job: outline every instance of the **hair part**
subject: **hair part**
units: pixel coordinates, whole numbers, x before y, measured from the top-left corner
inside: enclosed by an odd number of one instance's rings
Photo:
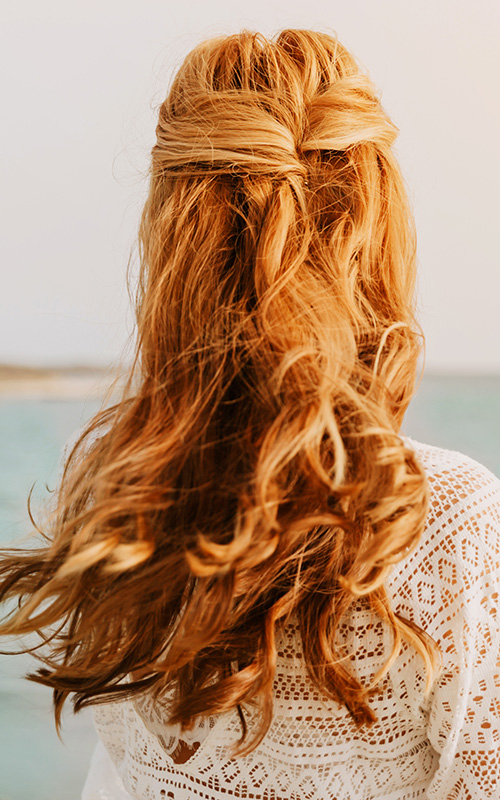
[[[57,725],[65,699],[72,695],[75,709],[152,690],[156,696],[174,690],[170,719],[188,727],[196,717],[257,704],[261,712],[258,728],[248,737],[244,726],[238,753],[248,753],[264,736],[272,718],[277,627],[297,616],[310,677],[321,690],[345,705],[359,725],[375,721],[368,697],[390,669],[405,639],[425,660],[428,689],[439,665],[438,647],[421,628],[393,611],[383,584],[390,570],[419,543],[429,505],[425,471],[398,433],[413,391],[423,337],[415,316],[415,232],[403,180],[392,147],[398,131],[382,108],[371,81],[335,37],[305,30],[284,30],[273,40],[248,31],[203,42],[187,56],[161,106],[151,164],[150,187],[139,230],[141,270],[137,298],[137,352],[122,400],[96,416],[88,425],[67,460],[46,545],[36,550],[6,552],[0,566],[0,598],[19,596],[19,606],[0,626],[0,634],[16,635],[43,630],[49,653],[37,655],[46,665],[28,677],[53,688]],[[394,649],[369,686],[364,686],[350,671],[335,638],[342,619],[355,602],[362,602],[393,630]]]

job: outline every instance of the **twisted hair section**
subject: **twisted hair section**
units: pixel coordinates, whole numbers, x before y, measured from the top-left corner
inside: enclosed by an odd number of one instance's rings
[[[171,719],[187,727],[199,716],[259,706],[259,725],[240,742],[240,753],[249,752],[262,739],[271,722],[277,627],[298,616],[309,674],[319,688],[345,705],[360,725],[375,720],[368,699],[399,653],[403,638],[425,659],[429,687],[439,664],[437,648],[423,630],[393,612],[383,584],[391,569],[418,544],[427,514],[427,484],[423,468],[398,433],[413,392],[422,336],[415,317],[415,235],[403,180],[392,149],[397,131],[383,109],[370,80],[335,37],[310,31],[284,30],[273,41],[251,31],[204,42],[186,57],[160,110],[151,164],[150,187],[139,230],[141,270],[137,296],[137,354],[122,401],[95,416],[68,458],[46,544],[38,550],[5,553],[0,570],[0,595],[19,596],[19,607],[4,620],[0,633],[11,635],[45,629],[46,651],[37,654],[46,664],[30,677],[53,688],[57,721],[70,693],[76,708],[151,690],[158,696],[174,689]],[[339,624],[355,601],[365,604],[393,630],[394,650],[369,687],[350,672],[337,637]]]

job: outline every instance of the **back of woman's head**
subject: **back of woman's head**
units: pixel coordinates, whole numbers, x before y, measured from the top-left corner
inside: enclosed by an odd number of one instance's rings
[[[137,304],[138,346],[133,379],[122,401],[95,419],[68,460],[49,546],[35,555],[11,557],[7,593],[31,595],[7,631],[18,633],[67,620],[69,633],[57,640],[64,664],[49,656],[37,679],[56,688],[56,711],[72,691],[78,706],[155,686],[157,693],[176,688],[171,718],[187,725],[193,718],[258,701],[263,713],[248,747],[253,747],[271,720],[276,626],[297,616],[310,675],[321,689],[346,704],[358,723],[373,721],[366,688],[351,674],[336,641],[339,624],[354,600],[368,605],[393,628],[394,650],[375,680],[383,676],[398,653],[402,635],[420,651],[432,676],[434,649],[423,631],[393,613],[383,586],[389,571],[419,541],[428,507],[425,473],[397,433],[413,391],[421,337],[414,315],[415,240],[403,182],[392,148],[397,131],[382,109],[371,82],[337,40],[323,33],[286,29],[273,40],[248,32],[206,41],[186,57],[160,110],[148,197],[140,227],[141,271]],[[130,672],[141,669],[145,679],[118,683]],[[89,433],[102,433],[89,445]]]
[[[189,54],[160,110],[156,144],[152,151],[151,188],[140,234],[148,280],[140,329],[144,335],[143,360],[147,361],[148,349],[179,353],[200,340],[220,351],[230,344],[258,344],[259,382],[274,386],[274,381],[263,381],[297,348],[313,348],[337,378],[357,361],[372,370],[380,340],[391,326],[391,339],[407,350],[400,362],[410,362],[404,378],[399,374],[384,382],[393,395],[395,417],[400,422],[413,386],[410,376],[416,351],[413,314],[415,251],[411,218],[400,173],[391,148],[397,131],[383,111],[370,82],[344,48],[328,35],[303,31],[283,31],[274,43],[256,34],[245,33],[206,42]],[[308,389],[318,383],[310,378]]]

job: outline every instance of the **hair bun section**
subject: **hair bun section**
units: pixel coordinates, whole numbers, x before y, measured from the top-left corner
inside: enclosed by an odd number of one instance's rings
[[[383,110],[368,77],[360,74],[341,78],[311,99],[268,91],[231,90],[215,91],[199,90],[191,92],[175,114],[166,102],[161,106],[157,131],[157,142],[153,149],[153,170],[160,173],[181,174],[186,177],[213,174],[265,176],[283,179],[293,176],[307,178],[308,164],[304,154],[313,151],[344,151],[358,144],[369,142],[382,146],[392,144],[398,132]]]
[[[303,152],[323,150],[344,151],[361,144],[370,143],[380,147],[387,147],[393,144],[398,134],[398,129],[392,122],[384,111],[376,94],[372,83],[368,77],[362,74],[344,77],[332,85],[325,91],[316,95],[311,101],[307,116],[308,128],[301,146]]]
[[[260,93],[243,91],[221,91],[196,94],[190,98],[192,102],[179,116],[175,116],[162,106],[157,131],[157,143],[153,149],[153,163],[159,170],[190,176],[199,176],[210,173],[263,175],[285,178],[290,174],[306,176],[307,168],[298,158],[294,133],[280,118],[279,102],[271,97],[262,97]]]

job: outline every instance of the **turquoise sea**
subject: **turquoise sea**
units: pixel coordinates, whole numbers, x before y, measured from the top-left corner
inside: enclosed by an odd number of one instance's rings
[[[87,710],[74,717],[70,712],[65,715],[61,743],[56,736],[50,711],[51,691],[23,679],[22,674],[36,666],[30,657],[0,656],[0,800],[79,800],[89,761],[96,739]],[[45,486],[53,488],[56,481],[61,450],[75,432],[99,407],[97,400],[50,400],[18,398],[0,401],[0,545],[9,544],[31,532],[26,512],[26,502],[29,489],[35,482],[34,505],[48,495]],[[407,413],[402,432],[415,439],[466,453],[482,463],[500,477],[500,376],[479,377],[426,375]]]

